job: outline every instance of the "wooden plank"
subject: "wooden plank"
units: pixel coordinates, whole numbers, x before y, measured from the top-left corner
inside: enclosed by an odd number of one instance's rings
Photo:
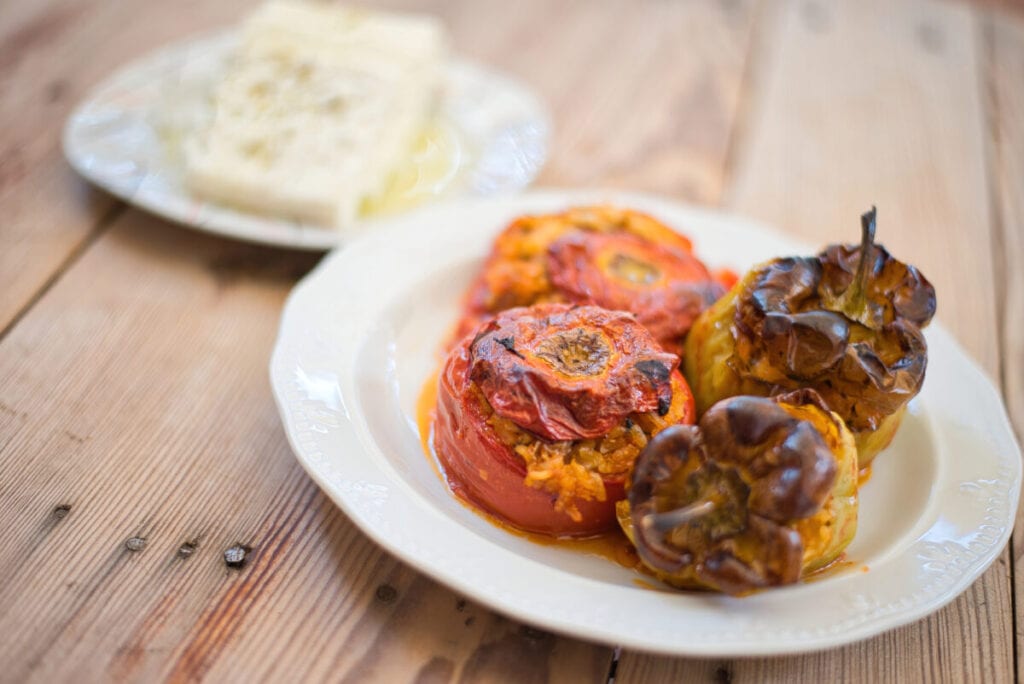
[[[854,3],[780,2],[756,40],[754,85],[735,163],[735,181],[727,193],[727,206],[771,223],[814,244],[857,238],[859,213],[874,203],[880,210],[879,236],[893,251],[917,263],[938,288],[939,317],[995,378],[1000,372],[996,301],[992,269],[992,226],[985,166],[985,138],[978,28],[969,6],[921,1],[897,3],[875,0]],[[698,662],[622,654],[617,682],[711,678],[721,681],[911,681],[921,680],[1006,681],[1014,671],[1009,557],[1006,553],[966,594],[926,620],[855,645],[819,654],[772,659]],[[1008,73],[1019,80],[1019,59]]]
[[[522,627],[478,607],[396,562],[357,531],[318,490],[292,458],[268,391],[265,370],[282,301],[292,281],[314,263],[315,257],[236,245],[173,228],[131,211],[81,259],[0,345],[2,428],[0,571],[6,580],[0,590],[0,661],[11,680],[62,681],[73,680],[226,677],[335,679],[345,672],[354,679],[500,673],[513,664],[529,677],[593,681],[606,675],[611,651]],[[236,543],[253,547],[245,568],[227,568],[222,554]]]
[[[543,66],[551,59],[552,44],[541,44],[527,57],[524,75],[540,76],[538,83],[552,107],[560,114],[552,158],[539,182],[546,185],[614,186],[656,192],[704,203],[716,203],[721,195],[733,120],[736,116],[750,33],[761,3],[750,0],[722,3],[659,3],[639,13],[630,5],[621,5],[619,14],[602,13],[603,30],[562,17],[550,17],[546,23],[570,28],[584,49],[572,56],[572,72],[552,72]],[[638,37],[626,45],[626,37]],[[592,78],[596,70],[602,78]]]
[[[837,5],[785,2],[779,16],[782,41],[758,62],[770,66],[759,80],[761,95],[752,105],[752,126],[727,204],[736,210],[767,221],[813,244],[859,239],[859,215],[874,203],[879,209],[879,239],[897,254],[909,255],[937,286],[940,318],[991,374],[998,373],[998,349],[991,332],[996,320],[991,273],[991,223],[984,160],[985,130],[981,103],[975,25],[968,7],[929,1],[891,3],[879,1]]]
[[[646,188],[709,201],[717,199],[730,121],[738,91],[738,68],[745,52],[753,0],[714,5],[650,3],[640,12],[621,2],[591,9],[577,5],[535,6],[528,12],[500,12],[493,3],[441,3],[419,0],[396,0],[377,4],[398,9],[435,11],[448,21],[464,54],[500,64],[532,83],[560,114],[555,152],[542,182],[565,184],[593,183]],[[8,142],[0,151],[0,200],[6,215],[0,234],[0,332],[8,326],[45,284],[77,254],[90,232],[114,204],[108,195],[88,191],[63,161],[58,132],[74,104],[111,70],[161,44],[232,21],[251,0],[192,4],[186,10],[174,3],[104,3],[94,0],[5,5],[1,25],[13,27],[0,57],[0,76],[6,97],[0,99],[0,122]],[[132,26],[132,31],[117,31],[116,40],[108,39],[113,26]],[[559,31],[541,31],[537,27],[559,25]]]
[[[197,27],[212,27],[232,19],[249,0],[209,3],[190,3],[187,9],[176,3],[122,3],[91,0],[53,0],[45,2],[9,3],[0,8],[0,24],[3,40],[0,50],[0,180],[0,205],[5,209],[0,234],[0,333],[8,327],[47,283],[79,253],[90,233],[116,205],[110,196],[90,190],[65,163],[60,147],[60,135],[65,117],[90,88],[125,61],[150,51],[155,45],[187,35]]]
[[[680,3],[646,2],[640,4],[617,1],[590,8],[587,3],[529,3],[512,10],[498,2],[438,2],[409,0],[385,3],[391,7],[436,12],[456,36],[459,53],[496,66],[532,86],[555,114],[551,156],[537,184],[548,186],[605,186],[664,193],[700,202],[716,202],[721,194],[733,118],[737,110],[743,69],[752,27],[759,10],[760,0]]]
[[[113,679],[267,679],[604,681],[612,650],[521,626],[474,605],[395,561],[366,539],[325,499],[295,463],[283,436],[266,383],[266,363],[285,292],[313,264],[313,257],[239,245],[177,229],[132,210],[116,217],[0,342],[0,573],[0,662],[6,679],[45,681]],[[520,4],[512,13],[501,2],[436,3],[424,0],[385,4],[410,9],[435,8],[450,23],[459,51],[483,59],[532,81],[553,106],[557,136],[547,182],[621,184],[712,200],[718,197],[754,3],[678,6],[661,3]],[[97,6],[109,35],[97,67],[77,66],[83,50],[61,44],[54,72],[82,87],[132,51],[213,23],[212,14],[148,2],[137,16],[153,33],[118,32],[112,5]],[[84,207],[53,180],[56,209],[29,195],[27,179],[9,191],[26,227],[61,218],[84,225]],[[60,174],[49,150],[32,153],[30,177],[42,181]],[[223,552],[236,545],[252,547],[244,568],[227,568]],[[39,291],[35,271],[21,271],[15,279],[26,293]],[[91,34],[64,42],[85,45],[98,39]],[[665,131],[670,115],[689,122]],[[688,151],[677,161],[662,147]],[[43,68],[45,53],[23,69]],[[23,260],[49,250],[33,245]],[[128,48],[118,47],[121,33],[130,34]]]
[[[1024,440],[1024,272],[1020,269],[1024,260],[1024,85],[1019,81],[1024,65],[1024,20],[1013,20],[1004,15],[993,14],[985,18],[984,36],[987,47],[988,99],[990,123],[994,132],[990,158],[994,184],[998,231],[994,245],[1002,359],[1003,365],[1002,384],[1010,415],[1019,440]],[[1018,655],[1024,647],[1024,606],[1021,601],[1024,591],[1024,518],[1019,508],[1011,551],[1014,565],[1015,635]]]
[[[1024,0],[962,0],[962,1],[971,3],[978,7],[982,8],[999,10],[1003,12],[1014,13],[1017,18],[1024,18]]]

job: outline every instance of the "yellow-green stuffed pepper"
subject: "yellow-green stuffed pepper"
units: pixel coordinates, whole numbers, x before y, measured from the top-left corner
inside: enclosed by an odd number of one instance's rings
[[[838,416],[828,410],[813,390],[803,390],[770,399],[759,397],[732,397],[709,408],[697,426],[673,426],[653,438],[637,459],[627,499],[617,509],[620,524],[636,547],[641,561],[662,580],[679,588],[716,590],[739,596],[761,588],[790,584],[837,559],[855,535],[857,516],[857,457],[852,436]]]
[[[723,398],[740,395],[771,395],[802,388],[816,389],[830,409],[839,414],[854,435],[863,468],[892,440],[908,402],[919,392],[927,369],[927,346],[922,332],[937,308],[934,288],[916,268],[894,259],[884,247],[874,244],[875,209],[862,216],[862,245],[832,245],[815,257],[777,258],[753,269],[695,322],[688,336],[685,353],[685,375],[693,391],[699,413]]]

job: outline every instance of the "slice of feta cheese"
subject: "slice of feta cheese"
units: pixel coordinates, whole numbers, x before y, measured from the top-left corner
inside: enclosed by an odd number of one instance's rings
[[[428,17],[373,12],[298,2],[274,1],[262,7],[244,23],[239,47],[231,57],[213,96],[213,113],[208,125],[189,139],[186,151],[186,184],[200,198],[324,226],[340,226],[353,220],[363,199],[380,191],[403,154],[407,153],[428,116],[440,83],[445,51],[445,35],[439,22]]]

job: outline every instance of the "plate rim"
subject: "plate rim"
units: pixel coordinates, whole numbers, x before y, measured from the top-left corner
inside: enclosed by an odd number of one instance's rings
[[[630,636],[549,615],[540,617],[522,604],[495,597],[486,586],[474,586],[436,566],[389,538],[331,483],[311,459],[295,425],[294,407],[287,398],[287,377],[294,365],[290,363],[294,351],[286,346],[299,301],[312,291],[319,279],[345,259],[349,249],[332,253],[296,286],[286,301],[269,368],[274,396],[290,446],[302,466],[332,500],[372,540],[403,561],[452,589],[515,619],[573,637],[639,651],[674,656],[719,657],[751,657],[817,651],[859,641],[919,620],[943,607],[969,588],[1003,551],[1010,536],[1019,500],[1021,480],[1020,449],[1002,398],[991,378],[938,322],[929,327],[929,343],[935,337],[957,357],[958,367],[967,372],[999,404],[998,423],[1017,458],[996,458],[1009,472],[1004,473],[1007,519],[998,536],[966,570],[955,576],[946,589],[904,610],[868,618],[846,631],[771,640],[759,639],[737,639],[717,643],[701,642],[691,647],[686,644],[652,644]],[[467,199],[427,207],[389,221],[378,234],[365,235],[349,246],[358,254],[359,242],[384,239],[388,231],[401,230],[402,224],[417,222],[419,213],[450,210],[457,205],[469,210],[490,203],[522,205],[524,214],[531,203],[561,202],[565,207],[594,201],[595,196],[656,213],[655,206],[670,206],[692,216],[702,216],[710,220],[724,220],[792,244],[794,239],[760,222],[650,194],[610,189],[545,189],[497,199]],[[577,576],[581,582],[596,581]]]
[[[66,161],[83,180],[129,205],[183,227],[248,243],[310,251],[327,251],[348,244],[374,228],[375,224],[389,221],[419,208],[472,197],[441,198],[396,214],[358,219],[342,229],[332,229],[295,220],[260,215],[193,198],[186,193],[174,196],[171,201],[158,201],[147,196],[139,197],[102,175],[94,174],[87,168],[74,137],[74,129],[81,115],[97,103],[99,97],[129,76],[146,69],[154,69],[173,56],[191,49],[208,49],[216,44],[234,39],[238,33],[238,27],[227,27],[190,35],[148,51],[108,72],[79,99],[64,120],[61,131],[61,150]],[[449,54],[444,69],[446,81],[456,72],[476,72],[478,78],[501,84],[501,89],[510,92],[529,104],[537,121],[542,152],[535,171],[523,186],[511,189],[507,194],[517,194],[533,183],[550,157],[553,122],[550,110],[534,88],[524,81],[497,67],[459,54]],[[215,215],[202,221],[187,219],[185,211],[177,206],[179,198],[216,209]],[[225,208],[244,217],[241,224],[220,214]],[[265,224],[289,225],[288,230],[266,230]]]

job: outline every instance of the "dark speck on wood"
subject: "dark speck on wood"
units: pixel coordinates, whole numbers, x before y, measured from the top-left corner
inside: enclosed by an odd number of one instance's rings
[[[918,26],[916,30],[916,35],[919,42],[924,49],[929,53],[938,54],[942,52],[945,45],[945,39],[941,30],[935,25],[929,23],[925,23]]]
[[[54,81],[49,84],[46,90],[46,98],[48,102],[55,103],[63,99],[67,93],[69,88],[69,84],[66,80],[60,79]]]
[[[71,510],[71,505],[67,504],[60,504],[53,509],[51,514],[53,518],[57,520],[61,520],[69,514]]]
[[[388,584],[382,584],[377,587],[375,595],[378,600],[384,603],[391,603],[397,598],[398,592],[394,587]]]
[[[189,541],[182,544],[177,550],[176,555],[180,558],[185,559],[191,557],[197,549],[197,542]]]

